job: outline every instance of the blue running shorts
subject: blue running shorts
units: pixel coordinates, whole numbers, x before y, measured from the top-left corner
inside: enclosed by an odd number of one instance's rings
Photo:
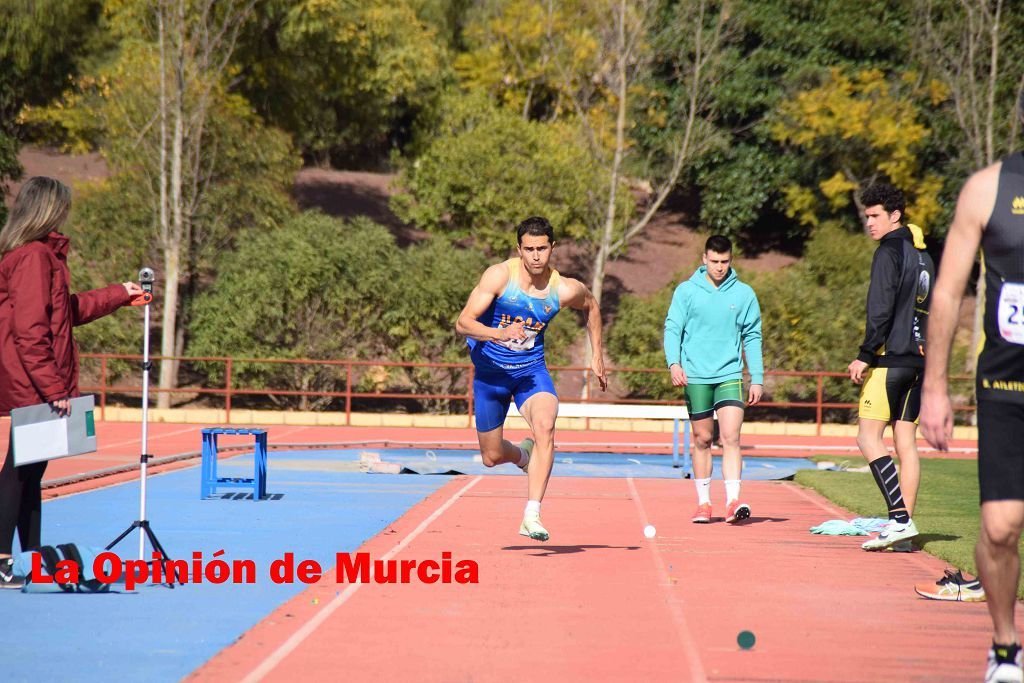
[[[544,363],[535,363],[523,368],[515,369],[506,369],[495,366],[476,365],[473,385],[474,395],[474,409],[477,432],[489,432],[503,425],[506,418],[511,400],[514,398],[517,408],[521,409],[526,400],[537,393],[545,392],[557,396],[552,379]]]

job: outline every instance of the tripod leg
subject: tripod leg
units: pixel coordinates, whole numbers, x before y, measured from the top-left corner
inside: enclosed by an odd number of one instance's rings
[[[162,545],[157,538],[155,534],[147,523],[144,527],[147,536],[154,551],[160,554],[161,562],[164,566],[166,571],[166,564],[172,560],[167,554]],[[175,581],[169,579],[165,584],[173,589]],[[183,581],[179,579],[176,582],[183,585]]]
[[[105,550],[111,550],[115,546],[127,536],[135,529],[139,526],[138,521],[134,522],[117,537],[116,539],[106,546]]]
[[[154,551],[159,553],[164,561],[168,561],[172,559],[166,553],[164,549],[152,530],[147,525],[146,529],[146,533],[149,540]]]

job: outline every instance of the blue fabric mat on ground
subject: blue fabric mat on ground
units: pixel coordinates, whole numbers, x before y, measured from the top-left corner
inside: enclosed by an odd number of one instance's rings
[[[520,470],[510,463],[491,468],[483,466],[476,451],[440,449],[429,450],[410,448],[378,449],[369,448],[322,451],[322,457],[344,460],[358,460],[359,454],[365,452],[379,454],[381,461],[400,464],[404,473],[413,474],[521,475]],[[677,478],[683,476],[683,468],[673,468],[671,456],[657,455],[602,453],[556,453],[552,476],[662,478]],[[799,469],[817,469],[814,462],[801,458],[744,457],[743,478],[747,480],[774,480],[792,477]],[[721,479],[721,458],[715,456],[713,478]]]

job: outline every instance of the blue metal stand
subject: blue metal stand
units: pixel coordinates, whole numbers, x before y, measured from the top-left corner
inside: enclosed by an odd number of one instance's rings
[[[228,428],[203,428],[202,435],[201,500],[210,497],[219,487],[234,487],[253,488],[253,500],[262,500],[266,495],[267,461],[267,431],[262,429]],[[254,478],[217,477],[218,450],[217,441],[219,435],[255,435],[254,456]]]

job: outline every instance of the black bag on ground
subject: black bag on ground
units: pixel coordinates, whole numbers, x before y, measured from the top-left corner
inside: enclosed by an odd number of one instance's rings
[[[111,584],[97,579],[93,567],[96,556],[105,551],[70,543],[53,546],[45,545],[19,555],[15,563],[15,573],[26,577],[26,584],[21,590],[26,593],[101,593],[110,591]],[[78,582],[59,583],[55,580],[51,582],[36,582],[32,580],[33,555],[38,555],[42,574],[51,578],[57,576],[59,569],[58,563],[65,561],[74,562],[78,568]]]

